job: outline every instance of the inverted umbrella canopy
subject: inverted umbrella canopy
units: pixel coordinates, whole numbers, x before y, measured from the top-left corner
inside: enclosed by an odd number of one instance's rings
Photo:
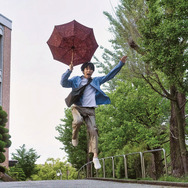
[[[92,28],[89,28],[81,24],[74,20],[70,22],[62,25],[59,25],[55,26],[53,31],[47,43],[52,53],[54,59],[64,63],[68,65],[72,63],[74,65],[73,66],[81,64],[90,61],[92,57],[98,46],[98,45],[95,38],[94,33]]]

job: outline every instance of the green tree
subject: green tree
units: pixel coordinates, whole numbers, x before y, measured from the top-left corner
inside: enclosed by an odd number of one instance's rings
[[[101,106],[97,109],[96,118],[100,136],[99,139],[100,158],[115,155],[125,154],[125,152],[134,152],[136,151],[127,150],[127,145],[136,148],[137,148],[137,152],[143,150],[147,150],[156,149],[164,147],[165,143],[169,141],[168,131],[168,123],[164,123],[166,122],[169,115],[169,104],[168,100],[165,100],[155,92],[142,80],[135,78],[130,81],[124,82],[118,82],[116,88],[113,92],[109,93],[111,100],[111,105]],[[154,162],[158,164],[152,177],[158,178],[162,172],[163,168],[161,162],[161,158],[160,153],[154,153]]]
[[[16,167],[21,168],[23,171],[25,175],[25,181],[27,178],[31,178],[31,174],[32,176],[35,172],[36,173],[35,167],[36,165],[35,163],[38,158],[40,157],[33,148],[31,148],[27,151],[24,143],[19,149],[16,149],[16,153],[12,153],[12,159],[16,160],[19,162],[16,165]]]
[[[5,148],[9,148],[11,144],[10,138],[11,136],[9,135],[9,131],[6,127],[7,119],[7,113],[4,111],[3,110],[1,106],[0,107],[0,163],[3,163],[5,161],[5,157],[4,152],[5,152]],[[0,172],[5,172],[5,168],[4,167],[0,165]]]
[[[8,175],[15,180],[19,181],[23,181],[27,179],[26,178],[25,173],[24,173],[22,168],[18,166],[12,166],[14,167],[10,167],[7,172]]]
[[[32,174],[32,179],[35,180],[47,180],[68,179],[75,179],[77,178],[77,174],[76,169],[71,166],[67,161],[63,162],[58,159],[48,158],[44,165],[37,165],[36,167],[37,173],[33,175]],[[63,174],[58,174],[61,176],[57,176],[57,173],[60,172]]]
[[[150,66],[152,66],[154,70],[159,70],[167,76],[169,84],[170,85],[169,90],[165,89],[163,91],[165,92],[164,96],[171,101],[171,117],[170,121],[171,139],[170,145],[171,149],[171,160],[173,172],[176,176],[188,175],[188,159],[186,142],[185,137],[185,111],[187,88],[187,67],[188,69],[187,60],[188,62],[187,50],[188,42],[187,44],[188,34],[188,23],[187,19],[188,11],[188,2],[184,0],[179,0],[169,1],[164,0],[160,1],[148,1],[147,4],[148,8],[148,12],[146,15],[146,19],[142,19],[139,23],[139,29],[142,35],[142,39],[141,39],[139,44],[141,48],[145,50],[143,57],[144,62],[149,62]]]
[[[188,171],[187,166],[187,153],[185,139],[185,109],[187,89],[187,42],[187,38],[188,24],[187,20],[188,10],[188,4],[186,0],[149,0],[151,1],[139,0],[135,1],[129,0],[121,0],[119,5],[116,9],[116,13],[115,18],[105,11],[105,15],[109,18],[111,26],[110,29],[114,34],[114,39],[111,41],[116,52],[120,54],[123,52],[127,52],[130,58],[129,65],[130,70],[133,76],[143,78],[150,86],[153,90],[163,97],[169,100],[171,104],[170,133],[170,146],[171,150],[170,152],[172,168],[172,174],[176,176],[186,175]],[[127,50],[129,46],[131,50]]]

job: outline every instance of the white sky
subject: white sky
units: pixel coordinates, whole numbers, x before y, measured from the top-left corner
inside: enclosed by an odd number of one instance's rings
[[[109,25],[109,21],[103,13],[103,11],[107,11],[113,14],[113,8],[117,6],[118,0],[0,0],[0,13],[12,21],[12,37],[11,60],[11,87],[10,110],[10,132],[12,144],[10,148],[10,158],[12,153],[25,143],[27,149],[32,148],[36,150],[37,154],[42,156],[37,161],[37,163],[44,163],[48,157],[52,157],[56,159],[65,157],[66,153],[60,149],[63,145],[54,137],[59,135],[55,127],[61,123],[60,119],[64,118],[64,108],[66,108],[64,101],[70,90],[61,87],[60,80],[62,73],[66,71],[68,66],[53,59],[50,50],[46,43],[50,36],[55,25],[63,24],[75,20],[88,27],[93,28],[96,39],[99,45],[110,48],[110,43],[107,41],[112,37],[108,30]],[[76,66],[72,75],[77,74],[81,74],[80,70],[80,66]],[[98,48],[95,54],[99,59],[102,51]]]

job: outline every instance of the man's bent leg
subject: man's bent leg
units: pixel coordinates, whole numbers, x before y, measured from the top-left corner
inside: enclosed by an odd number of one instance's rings
[[[95,121],[95,116],[88,116],[84,118],[86,123],[90,138],[89,143],[89,152],[95,153],[94,154],[93,160],[94,166],[96,169],[100,169],[101,167],[100,163],[98,159],[98,132]]]
[[[90,138],[89,139],[89,152],[96,153],[98,153],[98,132],[95,121],[95,116],[89,116],[84,118],[86,123]]]
[[[81,125],[83,122],[83,118],[78,111],[74,105],[72,108],[73,121],[72,124],[72,142],[73,146],[77,146],[78,144],[78,135],[79,129]]]

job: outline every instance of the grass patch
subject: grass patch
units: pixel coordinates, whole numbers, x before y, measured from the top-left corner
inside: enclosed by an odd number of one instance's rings
[[[159,177],[158,181],[164,181],[177,182],[188,182],[188,177],[176,178],[178,177],[170,176],[164,176],[160,178]]]

